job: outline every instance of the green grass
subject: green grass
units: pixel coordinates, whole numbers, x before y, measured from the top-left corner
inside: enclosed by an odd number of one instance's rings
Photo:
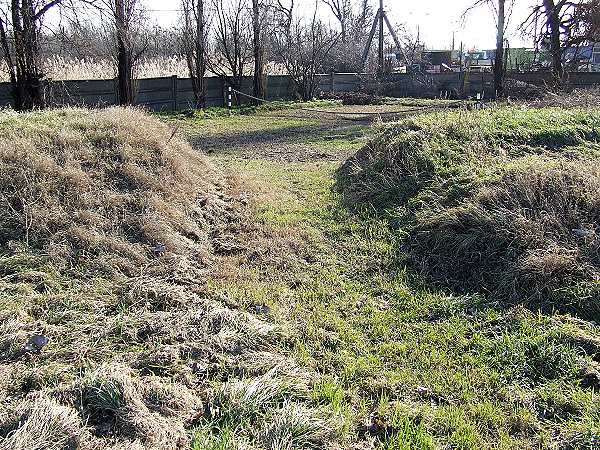
[[[567,315],[542,313],[519,306],[511,307],[485,294],[457,295],[434,287],[401,262],[407,259],[402,245],[410,231],[372,211],[357,215],[344,207],[344,198],[333,189],[337,163],[283,163],[254,159],[249,161],[230,156],[216,156],[216,162],[245,175],[254,184],[269,183],[271,193],[256,205],[255,216],[264,229],[289,236],[294,243],[293,249],[283,246],[278,250],[287,254],[285,269],[262,262],[243,262],[241,278],[212,283],[212,296],[229,299],[235,306],[259,302],[270,306],[278,322],[292,324],[298,336],[291,346],[282,348],[305,366],[314,369],[324,377],[315,387],[312,399],[342,413],[353,426],[346,427],[346,442],[360,441],[360,426],[366,427],[382,449],[453,448],[550,448],[556,445],[571,445],[575,448],[594,448],[600,436],[600,405],[594,391],[580,385],[580,372],[600,349],[581,346],[581,336],[594,342],[600,335],[593,326]],[[458,154],[462,137],[457,135],[455,150]]]
[[[385,126],[379,135],[338,171],[336,188],[343,193],[345,203],[355,210],[375,210],[407,237],[405,242],[413,268],[426,274],[429,279],[458,292],[491,292],[496,299],[511,303],[530,302],[536,306],[573,313],[588,319],[598,319],[599,315],[597,248],[594,238],[583,239],[577,235],[578,230],[594,230],[600,218],[600,173],[597,168],[600,155],[600,112],[596,109],[528,109],[513,107],[492,107],[487,110],[443,112],[421,116]]]
[[[563,155],[575,159],[582,157],[597,157],[600,153],[600,116],[597,110],[561,110],[555,109],[537,110],[512,107],[504,107],[472,112],[461,110],[423,115],[383,126],[383,130],[366,150],[358,155],[354,161],[360,170],[339,178],[340,187],[352,201],[367,202],[379,209],[389,209],[407,204],[415,209],[424,201],[445,201],[449,202],[485,181],[495,180],[519,163],[539,155],[554,156]],[[347,164],[342,172],[352,172],[354,168]]]
[[[200,123],[205,120],[212,119],[223,119],[240,116],[244,116],[275,111],[290,110],[305,108],[328,108],[341,105],[341,102],[333,100],[314,100],[309,102],[293,101],[273,101],[259,105],[247,105],[235,106],[230,109],[226,107],[210,107],[199,110],[193,110],[173,112],[165,112],[157,114],[162,118],[168,120],[184,120],[189,123]]]
[[[334,165],[286,165],[256,161],[240,163],[227,161],[259,179],[268,180],[285,195],[281,204],[277,200],[258,205],[257,218],[268,228],[294,230],[308,237],[309,264],[303,259],[287,266],[284,273],[273,267],[246,265],[252,281],[243,286],[244,297],[256,296],[272,306],[279,321],[294,324],[300,334],[290,351],[298,360],[327,376],[318,389],[318,398],[328,399],[337,409],[341,403],[355,422],[368,418],[369,412],[384,399],[383,415],[390,424],[391,434],[380,438],[382,448],[427,448],[427,443],[450,444],[460,448],[517,448],[545,446],[557,432],[573,440],[582,429],[592,437],[599,432],[600,409],[594,393],[579,386],[579,369],[591,357],[573,343],[571,321],[567,316],[544,316],[523,308],[506,309],[491,299],[474,296],[450,296],[431,288],[397,263],[399,234],[378,218],[358,218],[340,206],[340,197],[332,192]],[[235,298],[240,287],[235,279],[213,286],[215,296]],[[301,280],[291,289],[289,285],[292,280]],[[595,329],[585,330],[597,337]]]

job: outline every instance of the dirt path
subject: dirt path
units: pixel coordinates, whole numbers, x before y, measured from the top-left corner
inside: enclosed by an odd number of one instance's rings
[[[304,109],[295,108],[284,110],[266,111],[255,114],[203,120],[195,123],[186,122],[184,129],[194,145],[205,152],[219,156],[227,155],[241,158],[291,162],[342,161],[367,142],[368,138],[373,132],[373,125],[426,110],[428,108],[397,105],[382,105],[380,106],[342,106],[323,108],[308,106]]]

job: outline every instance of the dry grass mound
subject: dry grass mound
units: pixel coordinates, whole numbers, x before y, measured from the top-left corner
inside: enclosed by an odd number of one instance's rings
[[[191,390],[181,385],[174,385],[157,377],[147,377],[142,380],[127,365],[107,364],[86,376],[67,390],[45,393],[36,393],[17,403],[16,407],[7,409],[8,418],[3,419],[3,426],[9,428],[6,439],[0,439],[0,449],[49,449],[94,448],[103,449],[138,448],[175,449],[190,447],[190,437],[184,427],[201,412],[202,402]]]
[[[348,201],[384,213],[394,225],[406,231],[410,260],[429,277],[461,291],[490,292],[493,297],[510,302],[526,302],[572,312],[589,317],[600,318],[600,261],[598,233],[600,222],[600,111],[592,109],[584,110],[498,108],[485,111],[440,113],[401,122],[385,129],[377,139],[363,149],[340,170],[338,186]]]
[[[600,171],[580,162],[556,161],[544,161],[536,158],[529,163],[511,169],[498,180],[487,184],[456,206],[434,210],[428,209],[419,214],[412,244],[413,253],[428,273],[438,280],[473,289],[483,286],[506,299],[518,301],[524,298],[556,309],[576,311],[588,317],[600,317],[600,300],[595,284],[600,278],[600,241],[597,233],[600,222]]]
[[[558,107],[565,108],[600,107],[600,88],[582,88],[565,91],[554,92],[546,90],[537,96],[523,97],[518,97],[526,100],[530,100],[529,106],[536,107]]]
[[[104,110],[69,109],[27,114],[3,113],[0,117],[0,201],[4,206],[0,212],[0,247],[20,243],[51,256],[53,260],[68,264],[85,262],[104,270],[118,270],[130,273],[153,257],[153,249],[160,243],[164,244],[167,252],[187,256],[200,262],[211,254],[210,240],[227,206],[224,200],[223,176],[210,165],[204,156],[193,150],[163,123],[136,109],[111,108]]]
[[[105,110],[70,109],[22,114],[0,113],[0,201],[5,205],[0,214],[0,450],[67,449],[120,449],[256,448],[275,431],[265,431],[284,403],[293,401],[298,414],[277,428],[277,438],[284,439],[289,448],[325,448],[320,444],[337,436],[319,408],[306,406],[312,375],[300,371],[294,361],[275,350],[291,340],[289,331],[262,316],[227,307],[210,291],[209,280],[224,279],[244,252],[239,233],[247,227],[239,186],[220,172],[164,124],[138,110],[113,108]],[[219,425],[235,428],[234,442],[220,446]]]

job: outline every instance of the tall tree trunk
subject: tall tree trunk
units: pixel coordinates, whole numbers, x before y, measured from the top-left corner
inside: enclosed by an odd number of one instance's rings
[[[550,51],[552,59],[552,70],[554,82],[557,86],[562,83],[564,74],[562,58],[561,39],[560,40],[561,26],[560,12],[554,0],[544,0],[544,7],[550,34]]]
[[[505,6],[506,0],[498,0],[497,36],[495,60],[494,65],[494,86],[497,98],[503,97],[504,92],[505,64],[504,51],[505,19]]]
[[[253,29],[253,46],[254,66],[253,89],[254,96],[263,99],[266,95],[266,78],[265,73],[264,50],[262,43],[260,21],[260,9],[259,0],[252,0],[253,14],[252,13]]]
[[[195,106],[198,110],[205,106],[206,90],[205,75],[207,63],[206,58],[206,23],[204,9],[204,0],[183,0],[181,4],[183,8],[184,18],[183,49],[186,59],[189,76],[191,80],[194,97]]]
[[[129,26],[129,20],[125,5],[125,0],[115,0],[115,18],[116,28],[117,50],[118,85],[119,103],[122,105],[132,105],[134,101],[133,76],[133,70],[132,57],[130,45]]]
[[[11,0],[12,25],[14,38],[14,68],[10,71],[13,90],[14,105],[16,110],[28,110],[45,107],[42,84],[43,74],[39,68],[38,30],[34,6],[31,0]]]
[[[348,39],[347,34],[348,34],[347,30],[347,26],[346,19],[345,17],[341,20],[340,24],[341,28],[341,39],[343,44],[347,44]]]
[[[15,109],[22,109],[22,99],[18,96],[17,83],[17,77],[16,68],[14,64],[6,28],[5,24],[0,18],[0,43],[2,48],[3,58],[5,62],[7,70],[9,74],[9,79],[12,89],[13,101]]]
[[[197,109],[205,107],[206,85],[204,77],[206,70],[206,50],[205,29],[204,0],[197,0],[196,9],[196,23],[195,56],[195,73],[193,77],[193,87],[195,100]]]

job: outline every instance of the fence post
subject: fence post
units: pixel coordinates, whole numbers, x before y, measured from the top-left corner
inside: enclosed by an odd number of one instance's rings
[[[227,105],[229,112],[230,116],[231,115],[232,107],[232,87],[230,86],[228,86],[227,101]]]
[[[114,78],[113,81],[113,87],[115,95],[115,99],[114,104],[116,106],[120,105],[119,91],[118,86],[118,78]]]
[[[177,111],[178,109],[178,76],[173,74],[172,79],[172,93],[173,107],[173,111]]]
[[[330,75],[331,79],[331,91],[332,93],[335,92],[335,72],[333,71],[332,70]]]
[[[222,101],[221,106],[226,107],[227,105],[226,81],[224,77],[220,77],[221,85]]]

